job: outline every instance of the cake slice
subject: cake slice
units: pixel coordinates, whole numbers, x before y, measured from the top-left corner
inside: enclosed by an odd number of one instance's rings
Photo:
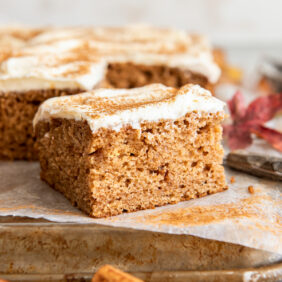
[[[224,118],[224,103],[211,96],[210,92],[196,85],[185,85],[180,90],[157,84],[152,85],[133,89],[100,89],[77,95],[53,98],[46,101],[41,105],[34,119],[34,124],[38,145],[42,179],[52,187],[61,192],[76,206],[92,217],[104,217],[117,215],[122,213],[157,207],[203,196],[227,189],[222,164],[223,150],[220,143],[222,132],[220,123]]]

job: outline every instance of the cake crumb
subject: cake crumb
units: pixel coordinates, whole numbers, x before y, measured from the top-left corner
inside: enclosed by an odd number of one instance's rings
[[[250,194],[254,194],[255,193],[254,188],[251,184],[249,187],[248,185],[248,191]]]
[[[231,184],[235,183],[235,179],[234,176],[231,176],[230,181]]]

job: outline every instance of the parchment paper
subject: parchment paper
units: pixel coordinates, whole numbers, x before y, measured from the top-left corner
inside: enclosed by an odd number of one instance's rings
[[[23,216],[35,218],[43,218],[55,222],[92,223],[177,234],[189,234],[205,238],[229,242],[282,254],[281,193],[282,187],[281,183],[261,179],[226,169],[226,175],[230,190],[205,197],[159,208],[127,214],[105,219],[91,219],[74,207],[60,194],[41,181],[39,177],[39,164],[35,162],[0,162],[0,216]],[[249,193],[248,188],[251,184],[254,188],[254,194]],[[230,184],[231,175],[235,177],[235,183]]]

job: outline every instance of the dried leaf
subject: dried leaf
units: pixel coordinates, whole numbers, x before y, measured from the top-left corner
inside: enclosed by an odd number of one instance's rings
[[[239,91],[237,91],[232,98],[232,99],[227,102],[231,115],[232,119],[237,121],[245,117],[246,112],[246,108],[244,105],[244,99],[242,93]]]
[[[277,150],[281,152],[282,152],[282,133],[279,132],[275,130],[261,126],[259,126],[250,130],[258,136],[264,139],[270,144]]]
[[[224,134],[227,138],[229,148],[233,150],[246,148],[252,144],[252,139],[251,134],[254,133],[259,137],[264,139],[277,150],[282,151],[282,135],[280,132],[264,127],[263,124],[274,117],[276,113],[282,109],[282,94],[275,94],[263,97],[260,97],[255,100],[246,108],[244,104],[244,99],[242,93],[238,91],[234,95],[232,99],[228,101],[228,103],[233,123],[228,125],[224,125]]]
[[[260,97],[253,101],[248,107],[246,112],[245,121],[254,125],[255,124],[259,125],[268,121],[272,119],[278,111],[282,109],[282,95],[273,94],[268,96]]]
[[[240,149],[244,149],[252,144],[252,142],[251,133],[240,126],[235,127],[232,125],[224,125],[223,127],[225,136],[228,136],[227,140],[228,144],[228,147],[232,150]]]

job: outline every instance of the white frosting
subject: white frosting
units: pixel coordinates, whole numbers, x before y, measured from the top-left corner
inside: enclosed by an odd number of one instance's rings
[[[109,128],[118,131],[125,125],[129,125],[136,129],[140,129],[140,124],[145,121],[174,120],[183,116],[187,113],[195,111],[212,113],[223,112],[225,103],[212,96],[210,92],[196,85],[187,85],[178,90],[158,84],[154,84],[144,87],[132,89],[100,89],[77,95],[51,98],[43,103],[40,107],[33,121],[34,127],[41,120],[49,120],[55,118],[60,118],[80,120],[86,120],[93,133],[101,128]]]
[[[41,31],[38,29],[34,29],[26,26],[14,25],[0,25],[0,58],[2,52],[9,52],[13,50],[22,48],[28,43],[26,42]]]
[[[85,90],[90,90],[103,79],[106,63],[101,60],[96,62],[78,61],[73,61],[64,63],[65,56],[58,58],[54,58],[54,56],[46,55],[44,57],[36,56],[12,57],[5,61],[0,66],[0,91],[18,91],[42,89],[75,89],[77,88]]]
[[[0,49],[1,51],[6,49],[7,51],[12,49],[19,48],[23,47],[25,45],[25,41],[21,39],[14,37],[8,34],[6,35],[1,35],[0,33]]]
[[[30,42],[33,45],[48,44],[52,42],[60,41],[69,40],[80,38],[82,37],[82,33],[84,29],[80,28],[51,28],[33,38]]]
[[[64,52],[70,52],[77,48],[82,48],[83,41],[78,39],[72,38],[69,39],[56,41],[46,44],[42,44],[36,45],[30,44],[27,46],[22,50],[22,54],[27,55],[34,55],[57,54],[64,54]]]
[[[28,40],[30,39],[41,32],[42,32],[45,30],[41,28],[35,28],[28,26],[20,25],[14,24],[16,25],[0,25],[0,37],[8,35],[12,37],[24,40]]]

